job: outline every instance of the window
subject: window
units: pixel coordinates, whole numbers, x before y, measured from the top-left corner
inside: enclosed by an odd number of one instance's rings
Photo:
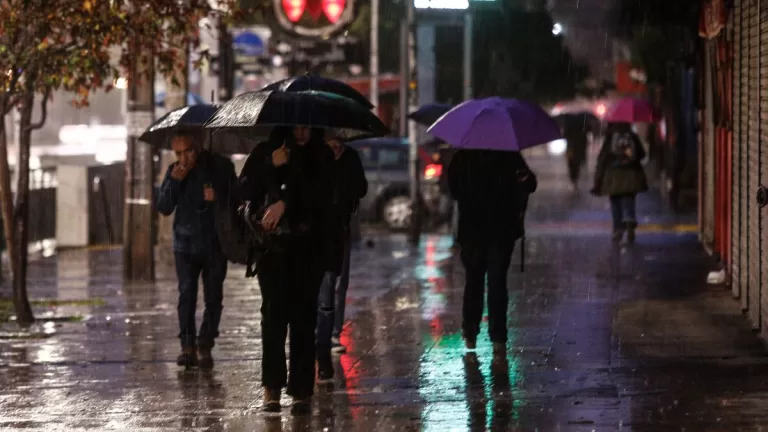
[[[407,148],[394,148],[390,147],[388,148],[384,147],[379,150],[379,163],[382,168],[403,168],[408,166],[408,155]]]

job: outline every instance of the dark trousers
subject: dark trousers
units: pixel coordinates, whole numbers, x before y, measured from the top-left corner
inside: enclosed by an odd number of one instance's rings
[[[332,336],[338,338],[343,329],[346,299],[349,282],[350,261],[351,253],[350,229],[345,229],[343,233],[342,250],[343,255],[341,273],[325,272],[320,288],[318,300],[318,317],[316,338],[317,348],[330,349]]]
[[[315,377],[315,334],[318,292],[322,276],[322,271],[316,250],[308,240],[300,239],[291,239],[290,243],[282,253],[267,253],[260,262],[258,277],[262,298],[261,314],[262,342],[262,382],[265,387],[277,390],[287,386],[287,393],[296,398],[310,397],[313,393]],[[286,365],[285,341],[290,328],[289,355],[288,371]]]
[[[507,310],[508,304],[507,275],[514,247],[514,241],[505,241],[501,240],[497,242],[462,244],[461,259],[465,269],[466,277],[463,301],[462,320],[463,337],[474,341],[479,335],[484,306],[486,274],[488,282],[488,302],[489,335],[492,342],[507,343]]]
[[[610,197],[613,226],[614,230],[623,230],[628,227],[632,227],[636,226],[636,194],[629,194],[627,195],[618,195]]]
[[[583,160],[575,157],[573,157],[568,159],[568,167],[569,177],[572,183],[577,184],[579,179],[581,170],[584,164]]]
[[[227,270],[227,261],[222,254],[214,252],[209,254],[192,254],[181,252],[175,252],[175,264],[178,281],[179,298],[177,306],[180,331],[179,337],[183,348],[193,348],[197,346],[204,349],[213,349],[215,339],[219,334],[218,330],[222,312],[223,290],[223,284]],[[198,336],[195,319],[198,293],[198,280],[202,274],[205,307]]]

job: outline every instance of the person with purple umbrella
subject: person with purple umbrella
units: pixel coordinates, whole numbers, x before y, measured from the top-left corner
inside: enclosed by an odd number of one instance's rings
[[[524,219],[529,197],[537,188],[537,179],[520,152],[527,148],[561,138],[558,124],[539,107],[525,101],[495,97],[485,99],[466,101],[449,111],[429,129],[428,133],[453,145],[457,150],[448,168],[448,186],[451,194],[458,203],[459,215],[457,239],[461,250],[460,257],[466,272],[462,314],[462,331],[467,349],[476,350],[483,315],[486,277],[488,285],[488,330],[495,357],[506,355],[508,294],[507,287],[507,275],[516,241],[525,236]]]

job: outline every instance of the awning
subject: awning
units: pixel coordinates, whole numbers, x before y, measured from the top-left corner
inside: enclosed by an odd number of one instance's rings
[[[702,0],[702,4],[700,17],[699,36],[706,39],[713,39],[717,37],[725,26],[727,19],[727,12],[726,5],[724,0]]]

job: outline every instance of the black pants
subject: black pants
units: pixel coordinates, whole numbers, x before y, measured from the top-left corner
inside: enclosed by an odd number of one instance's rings
[[[580,176],[581,170],[584,164],[584,159],[575,157],[568,158],[568,167],[569,177],[572,183],[577,184]]]
[[[219,334],[218,330],[222,312],[223,290],[223,284],[227,270],[227,261],[222,254],[215,252],[208,254],[191,254],[180,252],[175,252],[175,264],[178,281],[179,298],[177,307],[180,331],[179,337],[183,348],[193,348],[197,346],[204,349],[211,349],[214,345],[214,340]],[[195,319],[198,291],[198,281],[202,273],[205,308],[202,322],[196,342],[196,326]]]
[[[323,274],[316,250],[308,239],[292,239],[282,253],[267,253],[260,263],[258,276],[262,297],[262,382],[265,387],[273,389],[281,389],[287,385],[287,393],[296,398],[312,397],[315,378],[315,333],[319,289]],[[285,341],[290,328],[289,353],[289,372],[286,367]]]
[[[462,330],[465,338],[473,340],[478,336],[483,313],[486,275],[488,280],[488,301],[489,335],[492,342],[507,343],[507,310],[508,304],[507,275],[514,247],[514,241],[505,241],[501,240],[497,242],[462,244],[461,259],[465,268],[466,278],[463,302]]]

